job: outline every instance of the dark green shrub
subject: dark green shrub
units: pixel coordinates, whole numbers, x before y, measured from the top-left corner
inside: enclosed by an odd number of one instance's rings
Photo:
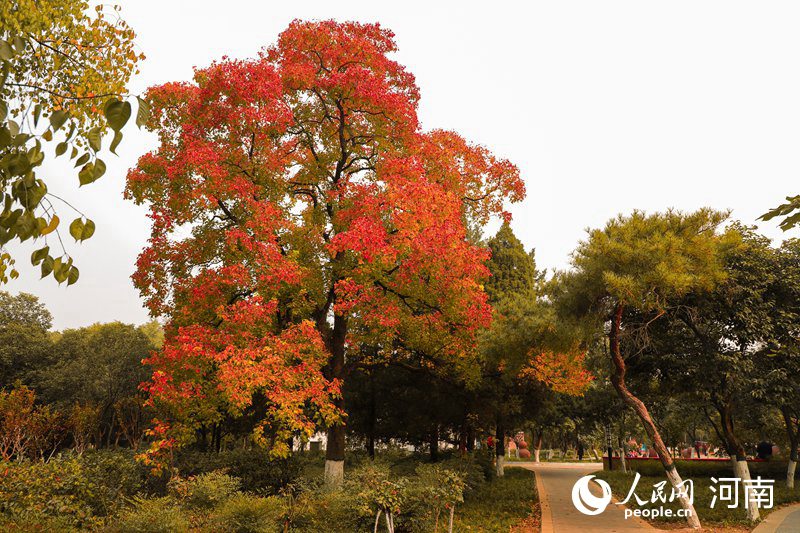
[[[678,471],[683,478],[702,477],[733,477],[733,472],[730,461],[678,460],[674,462]],[[773,460],[760,462],[749,462],[751,476],[760,476],[765,478],[778,479],[785,478],[788,464],[784,461]],[[630,469],[639,473],[644,476],[662,476],[664,471],[659,459],[651,460],[631,460],[627,462]],[[614,467],[617,468],[617,462]]]
[[[355,495],[349,490],[329,490],[321,489],[306,494],[304,509],[304,514],[295,521],[295,528],[300,531],[338,533],[350,533],[356,531],[372,531],[372,525],[369,520],[359,515],[356,509]]]
[[[231,497],[218,506],[209,520],[209,530],[214,531],[223,531],[235,533],[271,533],[281,531],[281,508],[283,503],[278,496],[262,497],[243,494],[239,494]]]
[[[472,454],[461,457],[455,456],[439,464],[445,468],[459,473],[465,484],[464,492],[467,493],[477,490],[486,484],[495,474],[495,469],[488,461],[488,476],[487,473],[487,466],[484,462],[482,456],[477,454]]]
[[[241,480],[243,486],[249,491],[265,495],[278,493],[280,489],[297,480],[303,472],[303,456],[295,456],[285,459],[279,459],[269,458],[267,450],[255,449],[253,450],[235,450],[219,452],[186,452],[181,454],[176,461],[176,465],[181,476],[193,476],[214,471],[223,471]]]
[[[241,483],[239,479],[221,472],[211,472],[188,478],[176,477],[169,482],[169,491],[181,504],[190,509],[208,510],[240,493]]]
[[[0,467],[0,513],[10,518],[19,517],[27,519],[34,517],[44,520],[48,517],[56,517],[77,527],[89,526],[116,512],[122,505],[125,498],[133,496],[144,487],[145,477],[144,470],[134,460],[132,454],[108,451],[86,452],[81,456],[70,454],[55,457],[48,461],[3,463]]]
[[[109,530],[121,533],[178,533],[189,532],[190,524],[188,519],[172,498],[166,497],[159,498],[139,498],[135,500],[132,508],[120,514]]]

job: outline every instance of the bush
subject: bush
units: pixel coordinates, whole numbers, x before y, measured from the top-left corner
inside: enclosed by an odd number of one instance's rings
[[[49,461],[3,463],[0,468],[0,510],[6,517],[43,520],[49,517],[58,517],[76,527],[85,527],[101,521],[101,517],[109,516],[117,511],[126,497],[131,497],[141,490],[145,481],[145,471],[134,460],[132,454],[119,452],[97,451],[80,456],[69,454],[55,457]]]
[[[448,521],[451,510],[458,504],[463,502],[465,486],[463,474],[438,464],[423,464],[418,466],[407,499],[405,521],[413,531],[426,531],[435,530]]]
[[[464,482],[464,490],[465,494],[478,490],[486,484],[495,474],[495,470],[490,461],[488,463],[488,476],[487,473],[487,467],[481,455],[475,454],[462,457],[453,457],[439,464],[445,468],[459,473]]]
[[[345,490],[335,490],[319,489],[301,496],[303,498],[302,515],[297,514],[293,525],[300,530],[314,532],[325,531],[331,533],[350,533],[354,531],[372,531],[372,523],[357,513],[355,496],[346,486]]]
[[[189,509],[210,509],[232,497],[239,494],[241,483],[239,479],[221,472],[210,472],[186,479],[178,477],[171,480],[169,484],[170,493]]]
[[[243,494],[239,494],[231,497],[219,505],[209,521],[209,526],[212,531],[222,531],[238,533],[261,533],[281,531],[281,512],[282,502],[277,496],[261,497]]]
[[[249,491],[264,495],[276,494],[284,487],[296,481],[301,475],[303,471],[303,458],[295,456],[285,459],[278,459],[270,458],[267,451],[262,449],[246,450],[240,449],[216,453],[191,451],[180,454],[175,464],[181,476],[194,476],[215,471],[224,471],[231,475],[240,479],[243,486]]]
[[[171,498],[167,497],[159,498],[142,498],[136,499],[133,508],[121,514],[117,523],[110,529],[119,533],[181,533],[189,531],[190,525],[187,518]]]

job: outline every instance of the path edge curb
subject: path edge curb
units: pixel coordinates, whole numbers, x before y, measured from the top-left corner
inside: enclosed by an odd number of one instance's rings
[[[533,474],[535,478],[535,484],[537,491],[537,497],[539,502],[540,516],[540,529],[541,533],[554,533],[552,514],[548,500],[546,491],[543,484],[540,479],[540,475],[534,469],[529,469]]]

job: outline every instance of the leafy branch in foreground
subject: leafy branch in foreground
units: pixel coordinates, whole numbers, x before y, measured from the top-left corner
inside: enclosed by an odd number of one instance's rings
[[[88,185],[104,175],[107,164],[99,157],[104,134],[114,132],[108,151],[114,154],[122,139],[122,129],[133,114],[131,100],[138,100],[136,122],[141,126],[149,118],[149,106],[143,100],[127,95],[126,85],[144,56],[134,50],[134,33],[119,16],[119,8],[97,7],[93,16],[86,1],[55,0],[43,3],[32,0],[13,0],[0,6],[0,285],[18,276],[13,257],[5,247],[9,242],[43,238],[45,245],[32,252],[31,263],[40,266],[42,278],[52,275],[59,283],[73,284],[78,280],[79,272],[62,241],[60,219],[50,198],[58,199],[78,215],[69,225],[69,233],[77,243],[93,236],[96,224],[68,202],[49,193],[45,178],[37,176],[37,170],[43,163],[49,145],[56,157],[67,155],[74,163],[80,185]],[[54,254],[47,236],[55,236],[58,251]]]
[[[786,197],[786,203],[779,205],[758,218],[761,220],[768,221],[777,217],[786,217],[779,223],[779,227],[784,231],[789,230],[800,224],[800,195]]]

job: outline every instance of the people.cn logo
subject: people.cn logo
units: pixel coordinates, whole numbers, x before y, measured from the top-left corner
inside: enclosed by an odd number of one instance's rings
[[[577,510],[586,515],[597,515],[603,512],[611,501],[612,497],[611,489],[607,482],[600,479],[594,479],[595,475],[588,475],[579,479],[572,488],[572,501]],[[600,486],[603,495],[599,498],[591,493],[589,487],[589,482],[593,480]]]

